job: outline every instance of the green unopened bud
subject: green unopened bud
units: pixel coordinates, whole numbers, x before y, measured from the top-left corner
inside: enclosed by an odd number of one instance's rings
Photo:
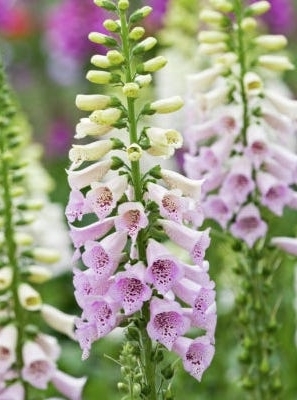
[[[229,12],[233,11],[233,5],[230,1],[224,0],[210,0],[210,4],[217,10],[225,13],[229,13]]]
[[[128,386],[124,383],[122,382],[118,382],[117,385],[118,390],[122,391],[123,392],[128,392],[129,390]]]
[[[111,159],[112,163],[110,168],[112,169],[110,170],[118,170],[120,168],[124,166],[124,163],[122,159],[118,157],[114,156]]]
[[[93,55],[91,58],[90,62],[94,65],[99,68],[106,69],[110,67],[111,65],[111,64],[106,55]]]
[[[127,153],[128,159],[132,162],[140,161],[139,160],[142,155],[142,148],[136,143],[134,143],[127,147]]]
[[[251,17],[246,17],[244,18],[243,18],[240,25],[243,31],[248,32],[252,32],[256,29],[257,25],[257,22],[255,18]]]
[[[261,373],[266,374],[269,372],[270,368],[269,362],[267,357],[264,357],[260,365],[259,369]]]
[[[122,89],[124,95],[131,98],[136,98],[140,95],[139,94],[140,89],[138,84],[134,82],[129,82],[125,84]]]
[[[273,393],[278,393],[280,392],[282,388],[282,384],[280,379],[281,378],[277,377],[273,380],[271,387]]]
[[[179,96],[174,96],[169,98],[158,100],[150,104],[150,109],[158,113],[170,113],[178,110],[182,107],[184,103],[181,97]]]
[[[18,209],[22,210],[26,210],[39,211],[43,208],[44,204],[44,203],[42,200],[38,199],[33,199],[26,201],[26,203],[22,203],[18,205]]]
[[[250,378],[246,377],[246,379],[245,377],[241,383],[241,386],[246,390],[252,390],[255,386],[255,385],[254,381]]]
[[[271,6],[269,2],[262,0],[264,1],[259,1],[252,4],[246,9],[246,14],[249,16],[256,16],[261,15],[265,13],[269,10]]]
[[[174,368],[170,365],[168,365],[168,366],[162,369],[161,372],[162,376],[167,380],[172,379],[172,378],[174,375]]]
[[[138,73],[149,72],[155,72],[159,70],[164,67],[167,63],[167,59],[165,57],[161,56],[157,56],[143,63],[144,64],[139,64],[137,67],[137,71]]]
[[[140,40],[143,36],[145,33],[145,29],[143,27],[139,27],[137,26],[132,29],[129,34],[129,39],[136,41]]]
[[[103,8],[109,11],[115,11],[117,10],[115,4],[113,2],[106,0],[94,0],[94,3],[98,6]]]
[[[200,31],[199,35],[198,33],[198,38],[199,42],[204,43],[212,44],[226,41],[228,38],[228,34],[224,33],[226,32],[216,31]]]
[[[81,110],[86,111],[92,111],[105,108],[110,104],[111,100],[110,96],[95,94],[86,95],[78,94],[76,97],[75,103],[77,107]]]
[[[157,43],[157,39],[153,37],[148,37],[136,45],[133,49],[133,53],[136,54],[140,54],[147,51],[151,50]]]
[[[127,0],[119,0],[118,5],[119,10],[124,11],[128,9],[130,4],[129,5],[129,1]]]
[[[24,195],[25,191],[24,187],[20,186],[14,186],[11,190],[11,196],[14,197],[19,197],[23,195]]]
[[[267,50],[273,51],[277,51],[282,49],[283,48],[287,45],[287,38],[283,35],[262,35],[260,36],[259,36],[254,40],[256,44],[263,48]]]
[[[94,43],[104,45],[109,47],[113,47],[117,45],[118,44],[116,40],[113,38],[107,35],[97,32],[91,32],[88,36],[89,40]]]
[[[93,83],[100,84],[116,83],[120,81],[120,76],[116,74],[111,73],[107,71],[103,71],[91,70],[87,73],[86,77],[89,81]]]
[[[108,60],[111,65],[119,65],[123,63],[125,59],[124,58],[123,54],[116,50],[109,50],[106,55]]]
[[[103,25],[108,31],[113,32],[119,32],[120,30],[120,25],[117,21],[110,19],[108,19],[103,22]]]
[[[130,23],[136,23],[142,19],[148,16],[152,11],[152,7],[148,6],[145,6],[137,10],[133,13],[131,15],[129,19]]]
[[[132,393],[133,397],[138,398],[141,393],[141,385],[138,383],[134,383],[132,387]]]

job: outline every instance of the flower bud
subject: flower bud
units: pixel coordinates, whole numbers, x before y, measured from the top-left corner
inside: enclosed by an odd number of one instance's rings
[[[124,11],[128,9],[129,7],[129,1],[127,0],[119,0],[118,5],[119,10]]]
[[[28,284],[26,283],[21,283],[18,288],[18,295],[19,301],[22,307],[27,310],[30,311],[35,311],[40,310],[42,305],[42,301],[39,293]]]
[[[91,70],[87,73],[86,77],[89,81],[93,83],[102,84],[115,83],[120,81],[120,77],[119,75],[110,73],[111,72],[103,71]]]
[[[107,56],[98,54],[99,55],[93,55],[91,58],[90,62],[94,65],[99,68],[106,69],[110,67],[111,65],[110,61],[108,60]]]
[[[225,13],[229,13],[229,12],[233,11],[233,5],[230,1],[224,0],[210,0],[210,4],[217,10]]]
[[[138,73],[149,72],[155,72],[162,68],[167,64],[167,60],[165,57],[161,56],[157,56],[137,66],[137,71]]]
[[[123,63],[124,61],[125,60],[123,54],[116,50],[109,50],[106,55],[108,60],[111,65],[119,65]]]
[[[110,131],[113,128],[109,126],[99,125],[93,122],[88,118],[82,118],[78,124],[76,126],[76,134],[74,138],[79,139],[83,138],[87,136],[100,136],[104,135]]]
[[[142,148],[136,143],[134,143],[127,147],[127,151],[128,159],[132,162],[140,161],[139,160],[142,155]]]
[[[122,89],[124,95],[131,98],[137,98],[139,94],[139,91],[140,89],[138,84],[134,82],[129,82],[125,84]]]
[[[276,51],[280,50],[286,46],[287,44],[287,38],[283,35],[263,35],[259,36],[254,39],[255,43],[266,50],[271,51]]]
[[[24,252],[23,253],[24,256],[30,257],[34,259],[36,261],[48,264],[52,264],[55,263],[60,260],[60,256],[59,252],[55,250],[42,247],[35,247],[34,249]]]
[[[288,57],[279,55],[260,55],[258,59],[258,64],[263,67],[270,70],[278,72],[282,72],[287,70],[291,70],[295,68],[293,64],[289,61]]]
[[[29,282],[37,284],[41,284],[51,279],[52,278],[52,274],[49,270],[48,268],[42,266],[36,265],[31,265],[25,269],[28,275],[28,278]]]
[[[198,38],[199,42],[203,43],[214,44],[221,42],[223,42],[228,39],[228,34],[224,33],[226,32],[216,31],[200,31],[198,35]]]
[[[253,32],[257,26],[257,22],[255,18],[251,17],[247,17],[243,18],[240,25],[243,31],[248,32]]]
[[[33,244],[34,242],[34,238],[29,233],[23,232],[16,232],[15,235],[15,240],[18,245],[23,246],[29,246]]]
[[[145,87],[149,85],[152,81],[152,77],[151,74],[147,74],[143,75],[140,74],[135,77],[135,82],[141,87]]]
[[[120,29],[120,25],[115,21],[111,19],[106,19],[103,23],[103,25],[108,31],[113,32],[118,32]]]
[[[108,139],[104,140],[100,140],[83,145],[73,145],[69,152],[69,160],[76,164],[80,164],[86,161],[95,161],[101,158],[110,151],[113,147],[113,142]]]
[[[13,277],[13,271],[11,267],[9,266],[5,266],[0,269],[0,291],[5,290],[11,285]]]
[[[105,9],[109,11],[116,11],[116,7],[114,3],[108,0],[94,0],[94,4]]]
[[[221,12],[208,9],[203,9],[205,10],[202,10],[199,16],[199,18],[201,21],[209,24],[220,25],[224,23],[225,19],[224,15]]]
[[[178,110],[182,107],[184,103],[181,97],[179,96],[174,96],[169,98],[158,100],[150,104],[150,109],[158,113],[170,113]]]
[[[146,6],[143,7],[137,10],[133,13],[131,15],[129,19],[129,20],[131,23],[135,23],[148,16],[152,11],[152,7]]]
[[[122,113],[120,109],[116,108],[106,108],[108,109],[100,110],[95,110],[89,117],[90,121],[98,124],[110,126],[117,122],[120,118]]]
[[[263,88],[263,83],[261,79],[256,73],[252,72],[247,72],[244,77],[244,84],[245,90],[248,95],[259,95],[261,92]]]
[[[136,45],[133,49],[133,54],[140,54],[147,51],[151,50],[157,43],[157,39],[153,37],[148,37]]]
[[[145,33],[145,29],[142,27],[139,26],[135,27],[129,32],[129,39],[136,41],[141,39]]]
[[[219,43],[202,43],[198,46],[198,50],[200,54],[205,55],[213,55],[217,53],[223,53],[227,51],[227,47],[226,43],[222,42],[217,42]]]
[[[104,45],[110,47],[118,46],[117,45],[117,41],[113,38],[107,35],[97,32],[91,32],[90,34],[89,32],[88,39],[92,42],[98,44]]]
[[[67,314],[52,306],[47,304],[43,304],[41,308],[41,314],[44,320],[49,326],[57,331],[66,335],[75,341],[74,330],[74,321],[76,317],[72,315]]]
[[[249,6],[246,10],[246,12],[248,15],[255,16],[261,15],[267,12],[270,8],[271,7],[269,2],[267,1],[257,1]]]
[[[92,94],[88,95],[78,94],[76,97],[75,103],[77,108],[84,111],[91,111],[105,108],[109,105],[111,100],[110,96],[103,95],[97,94]]]

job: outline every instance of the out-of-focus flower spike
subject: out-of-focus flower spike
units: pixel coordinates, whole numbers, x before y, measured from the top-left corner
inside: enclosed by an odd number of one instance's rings
[[[43,266],[35,265],[31,265],[26,268],[26,274],[28,274],[27,278],[30,283],[41,284],[45,282],[46,282],[52,278],[53,274],[49,269]]]
[[[70,400],[82,400],[82,394],[86,381],[87,377],[78,378],[74,377],[63,372],[57,369],[56,369],[51,379],[51,381],[57,390],[65,396]]]
[[[262,80],[259,75],[253,72],[247,72],[244,77],[243,79],[245,88],[247,95],[256,96],[260,94],[262,92],[263,88],[263,84]]]
[[[224,13],[228,13],[232,11],[233,11],[233,5],[231,1],[225,0],[210,0],[210,4],[214,7],[213,8],[219,11]]]
[[[265,96],[279,112],[292,119],[296,119],[297,111],[297,100],[294,100],[286,97],[279,93],[274,91],[271,89],[267,89],[263,92]]]
[[[288,57],[287,56],[277,55],[260,55],[258,59],[258,65],[262,67],[272,71],[281,72],[289,70],[293,70],[295,67],[290,61]]]
[[[280,236],[276,236],[271,239],[271,244],[275,246],[292,255],[297,256],[297,238],[286,237]]]
[[[0,351],[1,355],[0,366],[0,372],[2,376],[12,365],[16,359],[16,354],[17,334],[18,336],[17,328],[12,323],[1,328],[0,333]]]
[[[246,15],[254,16],[258,16],[264,14],[269,10],[271,6],[269,2],[264,0],[260,1],[257,1],[250,5],[245,11]]]
[[[277,51],[283,49],[287,44],[287,38],[283,35],[260,35],[255,38],[254,41],[257,45],[265,49],[266,50],[273,51]]]

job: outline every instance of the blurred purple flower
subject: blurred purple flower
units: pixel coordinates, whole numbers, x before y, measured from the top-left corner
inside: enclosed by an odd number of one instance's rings
[[[164,21],[165,16],[169,5],[169,1],[167,0],[146,0],[148,1],[143,1],[144,5],[146,5],[152,7],[153,9],[152,13],[144,20],[144,26],[148,34],[153,34],[157,31],[163,27]]]
[[[66,121],[61,118],[59,119],[54,120],[51,125],[46,139],[46,143],[45,147],[46,151],[46,155],[49,157],[57,157],[65,155],[69,149],[71,141],[72,133],[72,128],[68,125]]]

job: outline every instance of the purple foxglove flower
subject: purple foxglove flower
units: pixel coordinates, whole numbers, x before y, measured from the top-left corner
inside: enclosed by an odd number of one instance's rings
[[[173,256],[165,246],[150,238],[149,240],[146,252],[148,265],[147,274],[147,280],[152,283],[159,293],[163,295],[167,293],[178,280],[184,275],[183,268],[177,258]]]
[[[68,222],[72,223],[76,220],[80,221],[85,213],[87,213],[89,209],[86,207],[86,203],[85,199],[83,195],[79,190],[75,189],[73,189],[70,193],[69,197],[69,201],[66,207],[65,212]]]
[[[114,225],[114,217],[110,217],[103,220],[104,221],[99,221],[84,227],[76,227],[70,224],[70,236],[76,249],[84,245],[86,241],[91,240],[99,239],[111,230]]]
[[[228,201],[227,197],[225,198],[219,195],[209,195],[203,204],[203,208],[206,218],[212,218],[220,224],[223,229],[225,229],[234,212],[233,205],[233,201]]]
[[[173,301],[167,300],[162,300],[157,298],[153,298],[150,303],[150,320],[147,326],[147,330],[149,335],[152,339],[157,341],[163,344],[167,348],[171,350],[173,345],[177,338],[185,333],[189,329],[190,325],[190,320],[183,315],[183,311],[179,303]]]
[[[275,144],[271,144],[272,156],[273,159],[277,161],[280,165],[285,166],[286,166],[292,170],[293,176],[295,180],[296,183],[297,179],[297,155],[288,148],[284,147],[285,146]]]
[[[92,343],[98,339],[96,326],[94,322],[91,323],[87,321],[85,321],[81,318],[77,318],[75,322],[76,327],[75,334],[76,339],[77,339],[82,350],[82,360],[84,360],[88,358],[90,353]]]
[[[294,172],[291,168],[290,170],[290,165],[282,165],[274,159],[270,158],[263,163],[263,170],[272,175],[277,179],[290,185],[294,183]]]
[[[263,162],[270,156],[269,146],[267,142],[267,137],[262,127],[257,125],[253,125],[248,128],[247,134],[247,142],[248,146],[245,150],[246,157],[250,159],[257,170]]]
[[[8,386],[2,390],[0,392],[0,400],[24,400],[25,396],[25,391],[23,385],[19,382],[17,382],[13,384]]]
[[[127,180],[126,176],[119,176],[104,183],[95,183],[91,190],[87,192],[86,201],[89,207],[98,217],[101,220],[108,216],[112,211],[116,205],[117,202],[122,196],[127,187]]]
[[[143,264],[140,262],[134,265],[126,267],[126,271],[117,273],[114,277],[114,280],[108,292],[112,298],[119,302],[122,306],[124,310],[125,315],[130,315],[141,309],[144,302],[150,299],[152,291],[145,283],[145,269]]]
[[[117,317],[117,313],[120,308],[119,302],[117,302],[107,296],[96,296],[95,298],[91,298],[85,303],[82,315],[82,319],[83,319],[91,323],[95,327],[96,331],[96,337],[97,339],[107,335],[108,333],[116,327],[119,321]]]
[[[47,357],[47,356],[40,346],[36,343],[32,341],[29,341],[24,344],[22,349],[23,353],[24,365],[22,369],[22,378],[33,386],[40,389],[46,389],[49,382],[52,378],[56,367],[53,361]]]
[[[235,223],[232,224],[230,228],[232,234],[236,237],[241,239],[246,242],[249,247],[252,247],[255,242],[260,238],[265,236],[267,229],[267,225],[261,218],[259,210],[254,204],[249,204],[245,206],[238,212]]]
[[[85,250],[82,254],[82,259],[85,265],[94,271],[96,280],[102,280],[106,279],[112,275],[116,269],[120,260],[122,251],[125,246],[127,239],[126,233],[122,231],[113,233],[107,236],[103,239],[99,243],[95,241],[87,241],[85,244]]]
[[[196,264],[201,266],[205,255],[205,252],[208,247],[210,243],[209,233],[210,229],[208,228],[203,231],[194,231],[186,226],[182,226],[176,222],[164,220],[159,220],[160,225],[162,226],[165,232],[171,240],[189,252],[193,260]]]
[[[150,182],[147,186],[149,198],[158,204],[161,216],[170,219],[179,223],[182,223],[184,215],[189,208],[190,199],[182,196],[177,192],[167,190],[163,186],[156,184]]]
[[[131,238],[135,240],[139,231],[144,228],[148,225],[148,220],[146,215],[142,204],[138,202],[129,202],[123,203],[118,207],[118,215],[115,219],[115,226],[117,230],[121,231],[125,231]]]
[[[56,361],[57,361],[61,354],[61,348],[56,338],[47,334],[42,333],[38,333],[38,334],[35,338],[35,343],[37,343],[48,357],[55,362]]]
[[[291,190],[286,183],[281,182],[271,175],[267,173],[261,171],[257,173],[257,185],[259,189],[262,196],[261,199],[263,205],[265,205],[273,212],[277,215],[282,215],[283,209],[285,205],[289,203],[291,196]]]
[[[242,204],[246,200],[248,195],[254,190],[255,184],[252,178],[252,166],[249,160],[245,157],[233,157],[231,161],[232,161],[232,166],[226,176],[220,191],[223,195],[227,195],[231,193],[233,198],[238,204]]]
[[[207,336],[203,336],[195,339],[195,340],[188,338],[184,337],[180,337],[175,341],[172,349],[182,358],[184,367],[186,371],[190,373],[193,377],[199,381],[201,381],[203,373],[207,369],[211,362],[213,358],[214,354],[214,347]]]
[[[53,376],[51,381],[58,391],[70,400],[82,400],[82,393],[84,386],[86,382],[86,377],[79,378],[73,377],[59,370],[56,370]]]
[[[10,324],[3,327],[0,331],[0,374],[2,374],[10,368],[16,359],[16,353],[17,333],[17,329],[14,325]]]
[[[277,247],[287,252],[292,255],[297,256],[297,238],[284,237],[278,236],[280,237],[274,237],[271,239],[271,243]]]
[[[233,137],[230,135],[225,135],[219,139],[212,145],[208,147],[204,146],[200,148],[199,157],[202,166],[205,171],[210,171],[221,166],[223,162],[227,159],[230,153],[233,143]]]

